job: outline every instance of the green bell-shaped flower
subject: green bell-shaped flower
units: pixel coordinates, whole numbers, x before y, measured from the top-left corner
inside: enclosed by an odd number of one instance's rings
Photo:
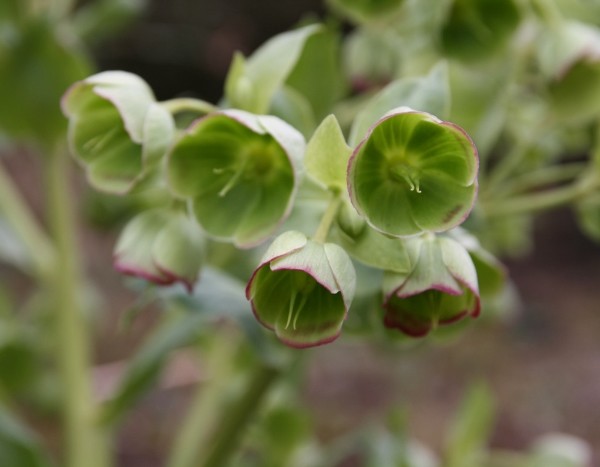
[[[355,291],[356,279],[354,267],[346,252],[340,247],[331,243],[322,244],[309,239],[303,234],[297,231],[289,231],[276,238],[267,251],[247,285],[246,296],[251,303],[254,314],[261,324],[274,331],[279,339],[287,345],[298,348],[310,347],[328,343],[336,339],[339,335]]]
[[[84,166],[90,183],[99,190],[117,194],[124,194],[130,191],[150,173],[166,153],[174,134],[174,123],[171,115],[157,103],[149,86],[139,77],[130,73],[118,71],[109,71],[94,75],[72,85],[63,97],[62,104],[63,111],[69,119],[68,137],[70,149],[75,158]]]
[[[197,279],[204,255],[204,244],[202,234],[196,223],[182,212],[157,209],[141,213],[128,223],[118,239],[114,254],[114,267],[123,274],[139,277],[159,285],[170,285],[180,281],[191,292]]]
[[[475,60],[489,56],[504,46],[515,32],[520,22],[521,14],[518,3],[514,0],[453,0],[441,30],[440,45],[446,55],[463,60]]]
[[[438,326],[455,322],[467,316],[477,317],[480,311],[480,298],[476,271],[472,260],[465,248],[457,242],[447,237],[437,237],[431,233],[423,236],[407,240],[407,246],[413,265],[412,270],[406,274],[387,272],[384,277],[384,306],[385,312],[384,325],[389,328],[393,328],[413,337],[423,337]]]
[[[298,184],[298,166],[305,149],[305,140],[299,132],[278,118],[271,116],[259,116],[237,110],[229,110],[209,115],[197,121],[175,144],[168,159],[168,176],[173,192],[178,196],[191,200],[194,214],[205,231],[215,238],[231,240],[239,247],[249,247],[258,244],[272,234],[291,209]]]
[[[478,158],[475,146],[463,129],[454,124],[442,121],[430,114],[405,108],[399,108],[391,112],[376,123],[355,150],[349,161],[348,172],[348,188],[352,203],[374,228],[386,234],[396,236],[409,236],[426,231],[441,232],[460,224],[469,214],[476,199]]]

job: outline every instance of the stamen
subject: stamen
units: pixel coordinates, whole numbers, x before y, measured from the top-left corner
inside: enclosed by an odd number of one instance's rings
[[[243,162],[237,168],[232,176],[223,188],[218,193],[220,197],[224,197],[238,182],[242,176],[246,167],[248,162],[246,157]],[[225,170],[223,169],[216,169],[219,170]]]
[[[83,149],[90,152],[100,152],[106,144],[111,137],[119,130],[116,126],[109,131],[103,134],[98,135],[90,139],[83,144]]]
[[[286,324],[284,328],[285,329],[287,330],[291,322],[295,302],[297,294],[296,292],[293,292],[290,302],[288,310],[288,315]],[[295,320],[294,322],[294,330],[295,328]]]

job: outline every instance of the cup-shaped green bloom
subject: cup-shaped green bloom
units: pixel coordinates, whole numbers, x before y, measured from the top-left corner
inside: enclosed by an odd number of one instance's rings
[[[365,217],[371,226],[384,233],[395,236],[409,236],[425,231],[439,232],[449,229],[461,223],[472,209],[477,193],[477,180],[478,158],[475,146],[463,129],[452,123],[442,121],[430,114],[400,107],[376,122],[350,158],[348,169],[348,188],[352,202],[359,213]]]
[[[384,326],[396,329],[410,336],[423,337],[438,326],[455,322],[467,316],[477,317],[480,311],[480,300],[476,270],[469,254],[464,247],[457,242],[447,237],[436,237],[430,233],[422,237],[408,240],[407,245],[414,266],[408,274],[388,273],[384,276],[384,307],[385,311]]]
[[[174,134],[174,123],[171,115],[157,103],[151,89],[142,79],[133,74],[119,71],[109,71],[94,75],[72,85],[63,97],[62,104],[63,111],[69,119],[68,138],[70,149],[75,158],[85,167],[89,181],[95,187],[101,190],[117,194],[123,194],[129,192],[151,172],[166,153]]]
[[[240,247],[254,246],[272,234],[291,209],[298,182],[298,166],[305,149],[305,140],[299,132],[278,118],[271,116],[259,116],[237,110],[230,110],[209,115],[197,121],[174,145],[168,159],[168,178],[173,191],[177,196],[191,200],[194,214],[205,231],[213,237],[230,240]]]
[[[267,251],[251,278],[246,289],[246,296],[251,303],[254,314],[261,324],[274,331],[280,340],[291,347],[302,348],[315,346],[331,342],[338,337],[354,295],[356,280],[354,267],[346,252],[340,247],[331,243],[322,244],[309,239],[303,234],[297,231],[289,231],[276,238]]]
[[[118,239],[114,254],[114,267],[123,274],[139,277],[159,285],[169,285],[180,282],[191,292],[197,279],[203,259],[204,244],[201,231],[195,222],[182,212],[157,209],[139,214],[128,223]]]
[[[440,45],[446,55],[465,60],[477,59],[488,56],[504,46],[518,27],[521,15],[518,4],[515,0],[453,0],[452,4],[441,30]]]

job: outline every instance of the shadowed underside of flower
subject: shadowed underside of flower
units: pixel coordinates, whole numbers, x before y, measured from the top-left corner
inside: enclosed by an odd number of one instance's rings
[[[402,108],[378,121],[353,153],[348,166],[348,188],[353,204],[374,228],[389,235],[408,236],[427,231],[444,231],[461,223],[471,210],[476,197],[478,160],[476,149],[468,135],[459,127],[449,122],[443,122],[429,114]]]
[[[246,294],[252,305],[253,312],[261,324],[274,331],[278,338],[287,345],[298,348],[310,347],[328,343],[336,339],[339,335],[354,293],[355,283],[355,274],[351,261],[343,249],[333,244],[321,244],[307,239],[301,232],[286,232],[274,241],[248,283]]]
[[[478,317],[480,310],[480,301],[476,271],[468,252],[457,242],[448,238],[437,238],[429,235],[424,238],[412,239],[409,248],[415,266],[409,274],[388,273],[384,279],[385,308],[384,325],[389,328],[393,328],[413,337],[423,337],[438,326],[455,322],[467,316]]]
[[[304,151],[304,139],[296,130],[275,117],[257,116],[239,111],[228,111],[222,113],[210,115],[198,121],[174,146],[168,162],[169,180],[173,190],[177,195],[191,200],[194,214],[206,232],[214,237],[233,240],[239,247],[253,246],[268,237],[289,212],[297,185],[295,162]]]

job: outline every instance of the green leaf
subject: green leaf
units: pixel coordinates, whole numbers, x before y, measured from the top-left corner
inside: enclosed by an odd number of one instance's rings
[[[11,227],[7,224],[5,220],[0,217],[0,260],[24,270],[29,270],[32,266],[30,253],[19,237],[15,233]]]
[[[352,150],[346,143],[344,136],[335,115],[329,115],[319,126],[308,143],[304,161],[307,173],[326,187],[331,189],[344,190],[346,186],[346,174],[348,162]]]
[[[76,13],[73,19],[74,26],[79,36],[88,42],[94,44],[98,44],[101,40],[114,36],[129,25],[142,12],[146,5],[147,0],[97,0],[91,3],[87,3],[82,7],[77,9]]]
[[[291,125],[302,133],[306,137],[310,136],[313,132],[316,126],[315,116],[310,104],[304,95],[300,93],[295,89],[285,85],[273,96],[270,114],[280,118]]]
[[[2,461],[2,465],[13,467],[50,467],[52,464],[47,455],[43,450],[41,445],[34,435],[16,418],[12,415],[6,407],[0,406],[0,458]]]
[[[329,0],[330,6],[336,11],[356,23],[368,23],[387,18],[393,15],[400,7],[404,2],[404,0]]]
[[[494,414],[493,399],[488,388],[482,384],[476,384],[471,387],[461,405],[449,430],[446,445],[446,467],[478,467],[487,446],[493,423]]]
[[[428,75],[416,78],[402,78],[392,82],[376,95],[372,99],[357,116],[352,127],[350,135],[350,145],[355,146],[366,135],[370,127],[385,114],[395,108],[406,106],[416,110],[427,112],[437,116],[443,120],[447,118],[450,108],[450,96],[448,80],[448,72],[446,64],[442,62],[433,68]]]
[[[286,85],[294,89],[306,98],[310,105],[317,121],[322,120],[331,110],[334,103],[345,94],[346,88],[339,58],[340,40],[338,33],[328,28],[316,32],[310,36],[306,42],[301,55],[286,81]]]
[[[283,33],[272,38],[264,44],[250,57],[245,61],[241,55],[235,55],[228,74],[225,88],[228,104],[232,107],[253,112],[259,114],[267,113],[274,95],[283,84],[298,61],[305,43],[310,36],[319,30],[319,25],[311,25],[296,30]]]

